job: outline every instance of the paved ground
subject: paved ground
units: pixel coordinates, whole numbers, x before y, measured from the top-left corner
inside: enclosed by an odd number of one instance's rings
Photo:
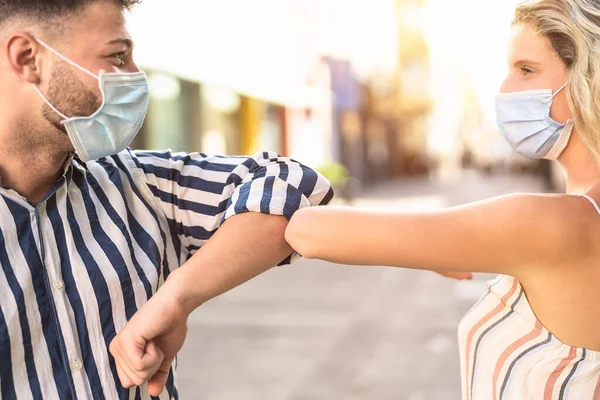
[[[452,400],[460,398],[459,364],[456,331],[459,320],[482,293],[487,276],[479,276],[472,282],[456,282],[428,272],[384,268],[339,266],[315,261],[303,261],[297,265],[276,269],[205,305],[191,317],[188,341],[180,355],[178,377],[182,400]],[[459,204],[510,192],[541,191],[541,184],[531,177],[483,177],[468,172],[460,181],[445,184],[413,180],[387,183],[371,189],[365,197],[356,201],[355,206],[410,210],[435,208]]]

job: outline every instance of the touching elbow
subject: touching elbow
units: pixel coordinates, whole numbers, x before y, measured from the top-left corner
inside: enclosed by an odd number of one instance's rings
[[[318,258],[318,253],[316,243],[316,238],[310,234],[310,228],[309,230],[310,223],[302,214],[300,209],[293,217],[287,227],[285,233],[285,239],[290,246],[298,253],[302,256],[309,259]]]

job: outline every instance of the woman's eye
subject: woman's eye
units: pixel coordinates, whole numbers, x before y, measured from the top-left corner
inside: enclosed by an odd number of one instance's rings
[[[522,67],[521,70],[526,75],[528,75],[534,72],[533,70],[527,67]]]

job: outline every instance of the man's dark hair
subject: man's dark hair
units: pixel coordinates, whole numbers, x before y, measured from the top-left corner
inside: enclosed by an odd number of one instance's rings
[[[84,9],[85,7],[98,1],[99,0],[0,0],[0,25],[15,18],[22,17],[37,19],[42,21],[46,20],[78,13]],[[113,0],[123,8],[128,10],[136,4],[140,3],[142,0]]]

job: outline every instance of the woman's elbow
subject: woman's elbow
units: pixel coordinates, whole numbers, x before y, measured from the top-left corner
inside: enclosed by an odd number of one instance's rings
[[[319,258],[318,249],[317,247],[318,239],[315,234],[316,232],[316,228],[312,222],[313,216],[309,208],[297,211],[292,218],[287,227],[285,233],[285,239],[290,246],[298,253],[304,257],[310,259]]]

